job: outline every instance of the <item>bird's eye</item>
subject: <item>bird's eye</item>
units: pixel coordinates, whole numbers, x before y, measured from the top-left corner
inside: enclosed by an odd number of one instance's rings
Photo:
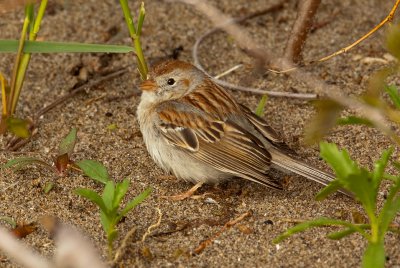
[[[173,78],[169,78],[167,81],[167,84],[170,85],[174,85],[175,84],[175,80]]]

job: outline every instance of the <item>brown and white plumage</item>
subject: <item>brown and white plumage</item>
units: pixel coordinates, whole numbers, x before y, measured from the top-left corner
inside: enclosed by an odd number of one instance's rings
[[[285,144],[280,135],[269,126],[266,121],[251,112],[248,108],[237,103],[229,93],[215,83],[202,72],[190,64],[180,61],[168,61],[157,65],[150,71],[150,79],[142,83],[141,88],[143,92],[137,113],[140,126],[148,151],[154,160],[164,169],[180,178],[194,182],[209,182],[213,183],[233,177],[241,177],[271,187],[281,189],[281,184],[265,175],[271,166],[286,171],[290,171],[325,185],[335,178],[331,175],[295,159],[295,153]]]

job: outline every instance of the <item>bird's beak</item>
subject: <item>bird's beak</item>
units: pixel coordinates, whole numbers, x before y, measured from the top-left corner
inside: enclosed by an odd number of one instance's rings
[[[151,79],[149,79],[144,81],[140,84],[139,88],[143,91],[154,91],[157,87],[157,85],[155,81]]]

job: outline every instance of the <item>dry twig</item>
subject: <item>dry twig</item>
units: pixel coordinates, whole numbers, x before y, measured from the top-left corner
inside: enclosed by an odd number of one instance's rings
[[[313,24],[313,20],[321,0],[305,0],[298,2],[298,8],[297,17],[286,45],[284,57],[288,60],[293,62],[298,63],[302,61],[302,56],[301,54],[308,34]]]
[[[396,0],[396,1],[392,9],[389,13],[382,21],[366,34],[348,46],[337,51],[327,56],[313,62],[323,62],[343,53],[345,53],[363,41],[368,38],[377,31],[383,26],[387,23],[392,21],[395,13],[400,3],[400,0]]]
[[[230,229],[230,228],[246,218],[253,215],[251,211],[248,211],[242,214],[238,217],[226,223],[219,232],[218,232],[210,238],[200,243],[200,245],[192,252],[195,254],[199,254],[208,246],[213,243],[213,241],[219,237],[222,233]]]
[[[285,97],[302,99],[309,100],[318,98],[317,94],[283,92],[266,90],[258,89],[260,88],[247,87],[234,84],[218,79],[220,77],[212,79],[214,82],[226,88],[263,95],[267,95],[273,97]],[[211,77],[211,76],[202,66],[198,57],[198,52],[200,44],[209,36],[219,31],[223,30],[223,26],[216,26],[216,27],[208,31],[198,38],[193,46],[192,55],[195,65],[201,70]],[[224,25],[226,26],[232,23],[240,23],[252,18],[263,15],[269,12],[273,12],[283,8],[285,1],[282,2],[263,10],[237,19],[227,19],[228,23],[223,23],[222,20],[220,25]],[[257,51],[257,53],[249,53],[253,55],[256,55],[260,49],[256,47],[251,46],[245,51]],[[235,31],[235,27],[231,30]]]
[[[158,212],[159,216],[159,217],[156,223],[151,225],[152,226],[149,226],[147,230],[143,236],[141,242],[142,240],[142,244],[143,243],[148,235],[150,235],[153,230],[154,229],[160,226],[162,218],[162,213],[160,209],[158,208],[156,208]]]
[[[343,106],[354,110],[363,117],[367,118],[379,129],[395,141],[395,142],[400,144],[400,141],[390,128],[383,112],[379,109],[368,105],[356,98],[344,95],[339,87],[333,85],[329,85],[316,76],[298,69],[297,69],[287,74],[297,81],[305,84],[311,88],[319,95],[323,95],[330,98]],[[222,13],[206,1],[180,0],[180,1],[194,5],[200,12],[204,14],[216,25],[222,28],[236,40],[239,46],[248,50],[249,51],[260,51],[259,46],[242,28],[235,24],[231,23],[232,19]],[[260,60],[265,63],[276,62],[279,60],[272,56],[269,52],[264,49],[265,53],[261,54],[259,52],[257,60]],[[283,70],[296,68],[293,64],[283,58],[281,65]]]
[[[290,68],[284,69],[286,68],[282,68],[282,70],[276,70],[268,68],[266,69],[269,71],[280,74],[287,73],[297,69],[300,67],[304,67],[309,66],[313,64],[320,63],[324,62],[334,57],[347,52],[368,38],[386,24],[392,21],[395,13],[400,3],[400,0],[396,0],[395,4],[394,5],[388,15],[377,25],[371,30],[363,36],[351,44],[327,56],[321,58],[317,60],[313,60],[306,63],[302,64],[299,66],[293,66]]]
[[[123,252],[127,246],[128,245],[128,241],[132,235],[133,236],[136,232],[136,227],[133,227],[125,236],[121,244],[118,248],[116,252],[113,260],[112,261],[110,266],[112,267],[118,262],[121,257],[123,253]]]

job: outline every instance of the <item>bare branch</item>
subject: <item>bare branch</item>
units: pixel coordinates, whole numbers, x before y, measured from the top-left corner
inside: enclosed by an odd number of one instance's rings
[[[333,85],[329,85],[319,78],[301,70],[297,69],[287,74],[294,79],[307,85],[315,90],[317,94],[326,96],[344,106],[355,110],[360,114],[373,122],[376,127],[393,139],[396,137],[390,129],[386,119],[382,111],[376,108],[367,105],[354,97],[347,96],[341,93],[341,89]],[[213,23],[222,28],[236,40],[240,46],[255,51],[260,51],[259,46],[242,28],[237,25],[232,23],[232,19],[219,11],[205,0],[201,1],[187,0],[181,0],[181,2],[189,3],[193,5],[201,12],[209,18]],[[272,56],[266,49],[263,54],[257,53],[258,55],[264,63],[273,62],[277,62],[278,60]],[[294,67],[292,63],[284,59],[283,58],[281,69],[290,69]],[[256,60],[260,60],[258,57]]]
[[[223,87],[241,91],[248,92],[256,94],[267,95],[271,97],[284,97],[301,99],[308,100],[317,99],[319,95],[311,93],[295,93],[265,90],[257,88],[241,86],[224,81],[214,77],[213,81]],[[208,31],[197,39],[193,47],[192,51],[192,55],[195,65],[201,70],[207,74],[212,77],[202,66],[198,57],[198,52],[200,45],[205,39],[207,37],[221,30],[217,25],[216,27]],[[265,13],[275,11],[283,7],[284,1],[258,12],[236,19],[230,19],[226,24],[237,22],[235,23],[239,23],[251,18],[265,14]],[[253,51],[261,51],[257,47],[252,47],[246,52]],[[248,53],[251,55],[258,56],[253,53]],[[260,58],[264,58],[263,56]]]
[[[302,61],[302,54],[303,47],[306,41],[307,36],[312,26],[315,15],[321,0],[306,0],[302,1],[298,1],[298,9],[297,16],[296,20],[294,24],[285,49],[284,58],[293,62],[298,63]]]

